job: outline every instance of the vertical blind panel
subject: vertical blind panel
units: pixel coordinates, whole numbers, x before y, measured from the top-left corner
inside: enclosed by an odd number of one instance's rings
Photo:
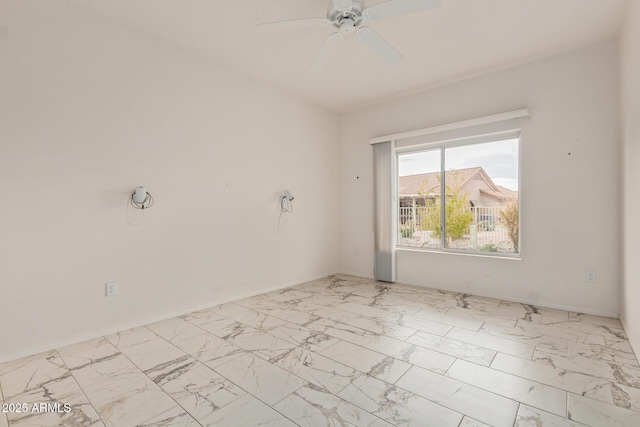
[[[396,276],[396,266],[395,257],[397,218],[396,207],[397,203],[397,187],[395,183],[396,171],[395,143],[391,141],[373,145],[374,167],[374,214],[375,240],[374,279],[382,281],[395,282]]]

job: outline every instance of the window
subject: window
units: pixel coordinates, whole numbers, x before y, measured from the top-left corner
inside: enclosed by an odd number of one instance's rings
[[[477,138],[463,142],[459,141],[426,144],[419,149],[408,147],[397,150],[398,200],[398,233],[397,246],[461,252],[467,252],[498,255],[512,255],[520,253],[519,227],[519,137],[512,134],[507,138],[490,140]]]

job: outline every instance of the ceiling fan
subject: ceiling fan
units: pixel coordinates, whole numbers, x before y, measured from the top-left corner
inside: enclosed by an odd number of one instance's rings
[[[403,58],[402,54],[373,30],[366,26],[361,26],[365,22],[369,22],[400,15],[436,8],[440,6],[442,0],[393,0],[363,8],[363,0],[332,0],[326,18],[312,18],[291,20],[258,24],[258,30],[263,31],[272,31],[333,25],[339,30],[329,35],[329,36],[322,46],[311,66],[311,71],[318,71],[331,52],[345,35],[354,32],[356,37],[360,41],[391,64],[398,64]]]

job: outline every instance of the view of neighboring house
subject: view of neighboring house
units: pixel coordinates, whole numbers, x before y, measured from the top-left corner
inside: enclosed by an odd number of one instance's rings
[[[495,184],[482,167],[471,167],[473,168],[456,169],[445,171],[445,183],[452,188],[457,188],[461,194],[466,194],[470,207],[502,207],[505,203],[518,199],[518,192]],[[429,200],[439,197],[441,188],[440,172],[427,173],[403,176],[399,177],[399,186],[398,191],[400,207],[410,207],[427,206]]]

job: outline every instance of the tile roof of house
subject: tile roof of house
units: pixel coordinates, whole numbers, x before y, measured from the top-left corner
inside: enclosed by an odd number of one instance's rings
[[[427,173],[403,176],[399,177],[398,195],[403,196],[435,194],[440,194],[440,172]],[[478,173],[483,172],[481,167],[450,170],[445,172],[445,179],[447,182],[453,178],[459,186],[462,186]]]
[[[489,188],[483,189],[479,189],[481,193],[498,200],[512,200],[518,198],[518,192],[502,186],[495,185],[491,179],[482,167],[471,167],[473,168],[455,169],[444,172],[447,181],[454,180],[461,188],[470,180],[478,175],[485,180]],[[440,194],[440,172],[433,172],[431,173],[419,174],[403,176],[399,177],[398,190],[400,196],[419,196]]]

